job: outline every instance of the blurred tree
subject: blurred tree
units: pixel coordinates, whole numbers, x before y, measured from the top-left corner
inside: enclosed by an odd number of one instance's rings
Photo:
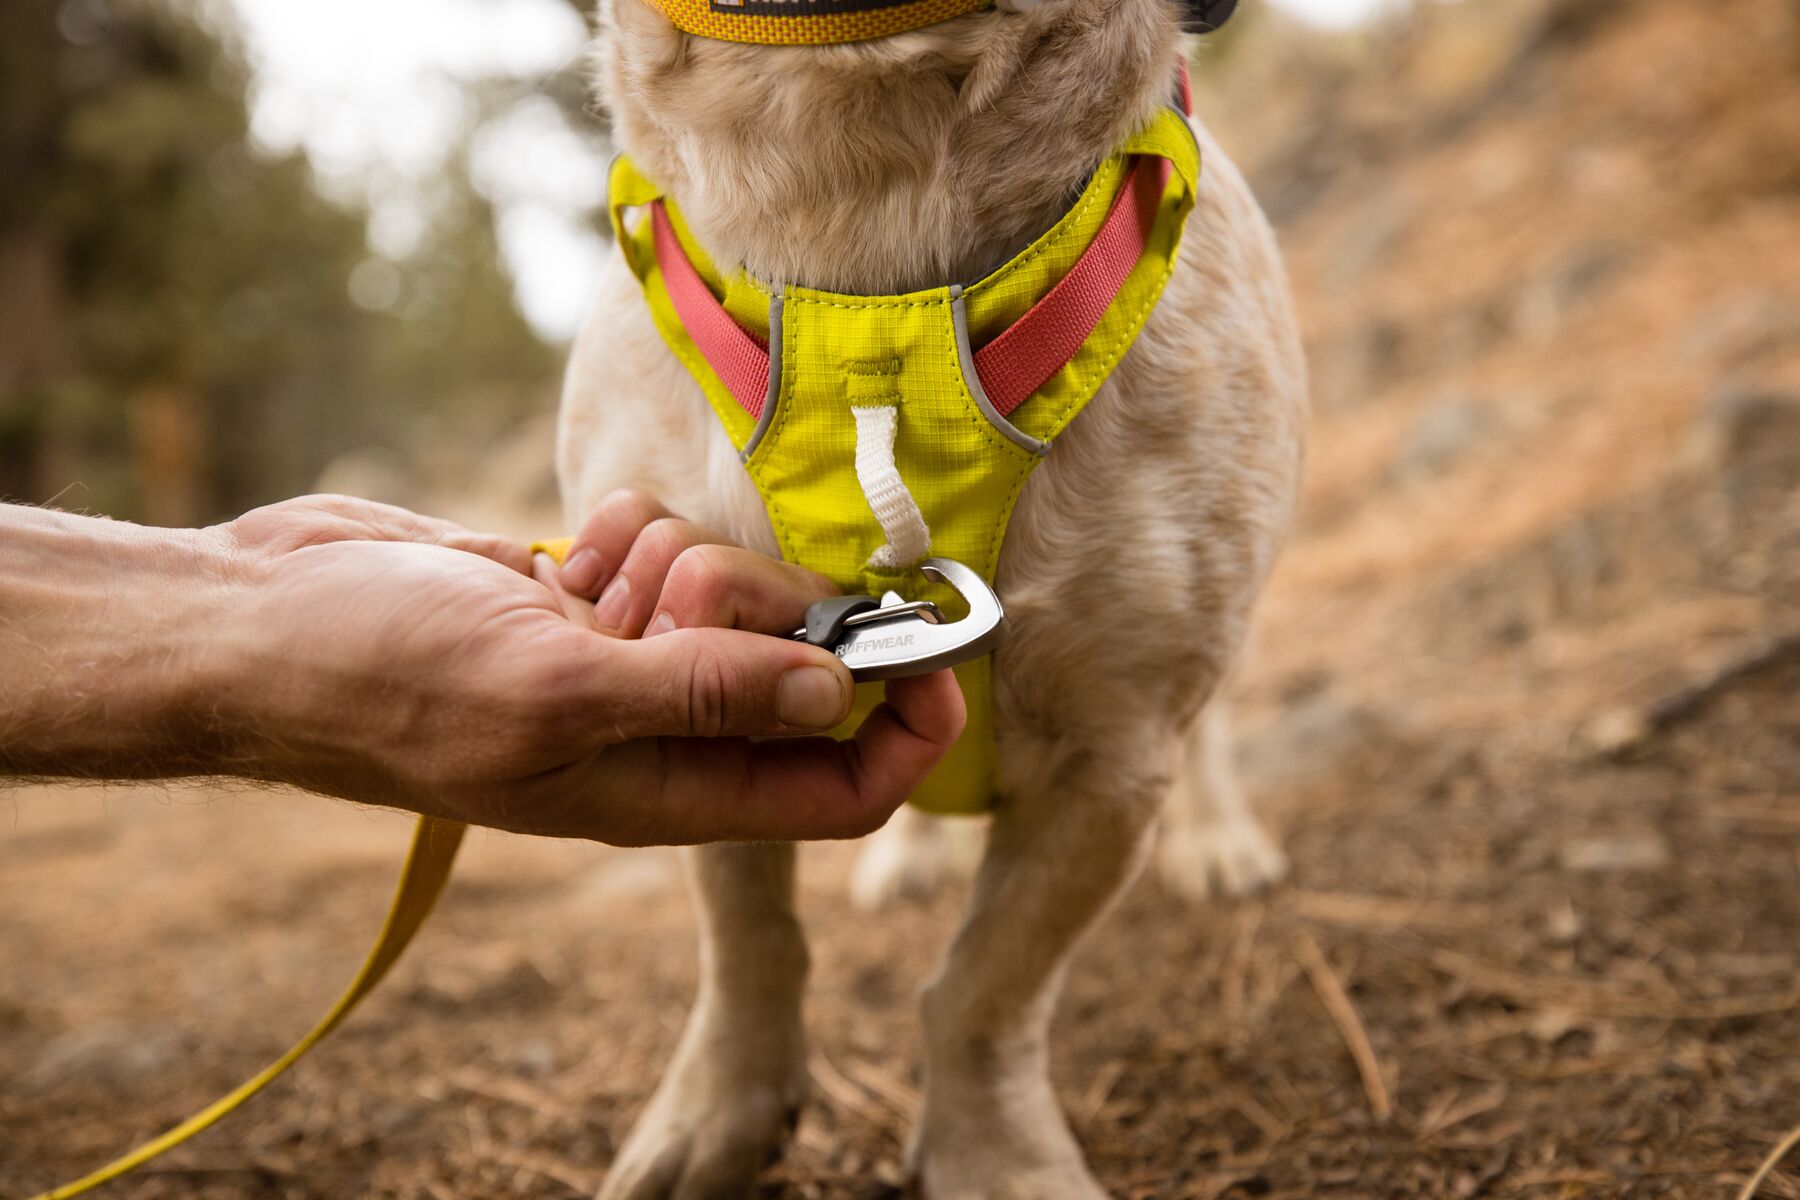
[[[307,487],[327,459],[353,446],[406,444],[425,421],[490,428],[551,404],[557,355],[519,317],[495,244],[491,211],[458,177],[446,176],[434,226],[409,261],[393,264],[370,255],[363,213],[320,198],[302,157],[266,153],[248,137],[247,69],[213,9],[204,23],[178,0],[7,0],[0,16],[0,496],[42,502],[78,484],[63,504],[172,524],[210,519]]]

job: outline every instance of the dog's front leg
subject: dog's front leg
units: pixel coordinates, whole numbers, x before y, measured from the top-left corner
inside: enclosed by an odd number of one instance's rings
[[[701,976],[697,999],[673,1059],[651,1101],[618,1154],[600,1194],[602,1200],[735,1200],[750,1193],[757,1175],[777,1156],[798,1115],[807,1081],[801,1003],[809,956],[793,906],[794,846],[729,844],[699,847],[688,854],[689,874],[699,911]]]
[[[913,1140],[912,1163],[928,1200],[1099,1200],[1105,1195],[1091,1175],[1055,1099],[1048,1075],[1046,1032],[1071,949],[1141,867],[1156,814],[1170,780],[1155,767],[1174,753],[1171,738],[1163,746],[1119,747],[1120,753],[1069,753],[1067,742],[1012,749],[1009,759],[1044,764],[1034,785],[1015,789],[995,814],[970,913],[923,1000],[927,1067],[923,1108]]]

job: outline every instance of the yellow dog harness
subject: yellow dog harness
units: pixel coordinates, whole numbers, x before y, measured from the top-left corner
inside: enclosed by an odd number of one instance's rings
[[[702,389],[764,501],[784,558],[821,573],[846,592],[880,594],[887,590],[948,605],[955,594],[916,569],[929,554],[959,560],[992,586],[1009,518],[1025,480],[1130,348],[1170,276],[1200,166],[1194,136],[1180,113],[1165,110],[1100,164],[1067,214],[1031,245],[982,280],[895,296],[843,295],[792,285],[776,289],[740,271],[722,276],[695,242],[674,201],[623,156],[611,168],[610,205],[618,244],[640,283],[658,331]],[[994,786],[991,657],[957,668],[971,714],[964,735],[912,801],[936,813],[975,813],[990,807]],[[850,729],[879,701],[879,688],[863,686]]]
[[[1028,475],[1131,347],[1170,276],[1201,168],[1197,145],[1182,115],[1166,109],[1101,163],[1068,213],[1030,246],[982,280],[896,296],[841,295],[792,286],[775,289],[739,271],[723,276],[695,242],[673,200],[621,156],[611,171],[610,205],[619,246],[638,279],[660,334],[700,385],[761,494],[786,558],[820,572],[848,592],[893,590],[946,603],[954,593],[917,572],[928,553],[957,559],[992,584],[1010,514]],[[378,941],[348,989],[315,1028],[270,1066],[204,1111],[83,1178],[33,1199],[65,1200],[115,1179],[204,1130],[265,1087],[340,1023],[391,967],[427,916],[448,878],[465,826],[422,817]],[[965,734],[913,801],[936,812],[978,812],[989,806],[994,786],[991,658],[957,668],[971,714]],[[864,686],[850,728],[877,700],[877,688]],[[567,542],[538,546],[560,558]]]

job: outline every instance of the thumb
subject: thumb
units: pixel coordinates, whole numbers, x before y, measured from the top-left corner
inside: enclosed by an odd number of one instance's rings
[[[693,627],[638,641],[612,642],[606,680],[599,681],[610,720],[603,726],[624,740],[655,736],[706,737],[816,733],[833,728],[851,713],[853,685],[849,671],[832,653],[800,642],[736,630]]]

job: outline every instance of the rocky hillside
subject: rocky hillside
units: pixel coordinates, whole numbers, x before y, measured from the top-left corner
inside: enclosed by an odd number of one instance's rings
[[[1258,694],[1271,700],[1340,683],[1357,695],[1471,729],[1538,727],[1554,738],[1614,707],[1648,705],[1799,628],[1800,444],[1800,10],[1781,0],[1534,0],[1502,5],[1425,3],[1414,18],[1357,38],[1308,37],[1270,21],[1224,48],[1216,75],[1202,62],[1208,116],[1249,172],[1284,237],[1313,365],[1317,414],[1306,517],[1271,598]]]

